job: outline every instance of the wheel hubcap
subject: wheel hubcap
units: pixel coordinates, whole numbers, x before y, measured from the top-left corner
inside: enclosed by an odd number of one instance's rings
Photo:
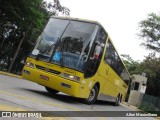
[[[94,99],[95,95],[95,91],[96,90],[92,89],[90,95],[88,99],[90,101]]]

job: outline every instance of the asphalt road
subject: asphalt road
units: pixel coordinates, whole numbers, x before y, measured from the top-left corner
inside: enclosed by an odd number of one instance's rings
[[[101,101],[97,101],[94,105],[87,105],[83,103],[81,99],[75,98],[65,94],[61,93],[61,92],[55,95],[53,95],[47,92],[44,87],[35,83],[25,80],[14,77],[3,75],[0,74],[0,111],[47,111],[45,112],[53,111],[110,111],[127,111],[129,112],[134,110],[122,104],[121,105],[117,107],[115,106],[110,102]],[[107,115],[102,117],[93,117],[88,115],[88,117],[83,117],[83,113],[81,117],[75,117],[76,116],[74,112],[72,112],[75,116],[73,117],[63,117],[60,118],[58,117],[53,118],[49,117],[45,118],[48,119],[54,119],[58,120],[63,119],[77,119],[75,120],[83,119],[98,120],[129,120],[127,119],[134,120],[154,120],[157,118],[149,117],[108,117]],[[117,112],[118,114],[121,112]],[[8,118],[4,118],[2,119],[6,119]],[[42,119],[44,118],[39,118]]]

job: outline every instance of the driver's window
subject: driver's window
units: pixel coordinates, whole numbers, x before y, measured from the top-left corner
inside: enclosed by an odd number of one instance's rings
[[[86,66],[86,68],[85,77],[89,77],[93,76],[96,72],[98,68],[101,61],[102,56],[103,54],[104,48],[106,41],[107,37],[107,33],[105,31],[101,26],[97,34],[97,36],[92,46],[91,52],[87,63]]]

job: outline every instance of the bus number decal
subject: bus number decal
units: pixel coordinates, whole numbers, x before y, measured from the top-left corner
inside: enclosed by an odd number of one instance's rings
[[[42,75],[40,75],[40,78],[47,81],[49,80],[49,77]]]

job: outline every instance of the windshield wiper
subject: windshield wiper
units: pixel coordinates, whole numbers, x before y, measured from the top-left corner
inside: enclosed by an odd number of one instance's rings
[[[51,57],[48,55],[48,56],[44,54],[39,53],[36,57],[35,60],[39,60],[40,58],[46,60]]]

